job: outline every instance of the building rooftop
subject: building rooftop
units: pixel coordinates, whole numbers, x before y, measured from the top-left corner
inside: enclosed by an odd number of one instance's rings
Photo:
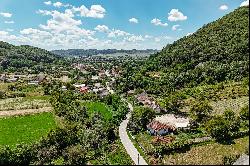
[[[155,118],[155,120],[160,122],[164,124],[171,124],[175,126],[177,128],[184,128],[189,126],[189,119],[184,117],[178,117],[173,114],[164,114],[166,115],[159,116]]]

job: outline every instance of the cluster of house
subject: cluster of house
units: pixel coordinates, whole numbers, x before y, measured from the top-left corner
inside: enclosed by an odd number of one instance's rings
[[[29,82],[28,83],[28,85],[37,85],[46,79],[46,76],[43,74],[34,75],[34,74],[25,75],[17,74],[13,74],[9,75],[5,74],[1,74],[0,77],[0,81],[4,82],[13,83],[18,81],[20,80]]]
[[[100,83],[94,83],[93,85],[79,84],[73,84],[73,85],[76,89],[79,92],[83,94],[89,93],[93,92],[91,93],[99,94],[101,97],[109,95],[110,91],[109,86],[109,82],[106,82],[106,87],[104,86]],[[67,90],[67,87],[66,86],[62,86],[62,90]]]
[[[109,71],[110,70],[105,70],[101,68],[100,69],[96,69],[93,65],[87,64],[75,63],[71,65],[73,66],[72,67],[76,69],[79,69],[81,72],[86,73],[93,71],[97,72],[98,73],[97,76],[93,76],[91,77],[96,77],[98,76],[100,78],[111,77],[115,77],[113,78],[119,77],[120,73],[119,72],[116,68],[116,66],[115,66]]]
[[[160,107],[154,100],[147,95],[148,94],[144,92],[142,93],[137,95],[136,97],[137,101],[145,106],[146,106],[153,109],[154,110],[156,111],[154,112],[160,113],[162,111],[166,111]],[[131,93],[130,91],[127,93]]]
[[[164,114],[166,115],[159,116],[155,118],[152,122],[147,125],[148,132],[152,135],[164,136],[165,135],[170,134],[174,134],[177,130],[178,129],[185,130],[189,129],[190,123],[190,122],[189,118],[185,117],[177,116],[173,114]]]

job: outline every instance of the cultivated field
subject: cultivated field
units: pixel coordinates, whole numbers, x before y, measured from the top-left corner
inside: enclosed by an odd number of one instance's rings
[[[9,98],[0,100],[0,111],[20,110],[27,109],[36,109],[45,107],[49,107],[51,106],[49,102],[44,98],[32,97],[25,97],[23,98]]]
[[[24,143],[30,143],[34,142],[38,140],[43,136],[47,136],[45,135],[52,129],[56,127],[56,125],[53,114],[51,113],[43,113],[39,114],[23,116],[10,117],[4,118],[0,118],[0,145],[6,145],[13,146],[17,144]]]

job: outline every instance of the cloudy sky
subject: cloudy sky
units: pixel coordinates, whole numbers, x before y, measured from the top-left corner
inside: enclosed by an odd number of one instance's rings
[[[0,0],[0,40],[12,43],[17,45],[26,44],[36,46],[50,50],[55,49],[67,49],[78,48],[87,49],[91,48],[102,49],[112,48],[123,49],[148,49],[146,48],[160,49],[167,44],[192,33],[205,24],[217,19],[243,5],[248,5],[249,1],[241,0],[49,0]]]

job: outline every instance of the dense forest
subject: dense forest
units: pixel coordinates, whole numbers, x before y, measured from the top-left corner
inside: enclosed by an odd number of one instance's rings
[[[142,64],[131,63],[125,64],[126,68],[121,79],[117,81],[119,89],[124,92],[128,90],[139,88],[146,90],[149,94],[162,95],[187,87],[194,87],[200,85],[214,84],[228,80],[241,81],[244,77],[248,77],[249,63],[249,12],[248,7],[240,7],[233,12],[215,21],[204,26],[190,36],[184,37],[172,44],[167,45],[162,51],[153,55]]]
[[[17,72],[32,71],[33,73],[40,72],[44,72],[48,70],[53,66],[60,65],[66,65],[66,61],[62,58],[46,50],[35,47],[24,45],[19,46],[15,46],[5,42],[0,41],[0,73],[1,71],[12,72]]]

